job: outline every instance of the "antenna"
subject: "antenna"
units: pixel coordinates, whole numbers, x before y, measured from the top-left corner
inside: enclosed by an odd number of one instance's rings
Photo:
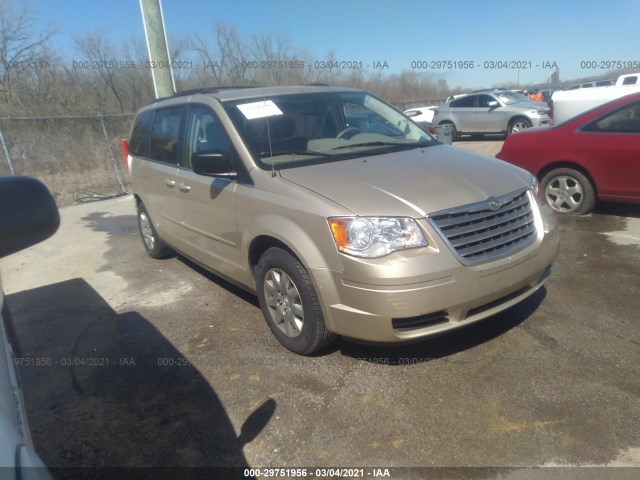
[[[270,116],[266,116],[268,117],[265,117],[266,121],[267,132],[269,148],[269,152],[271,159],[273,156],[273,152],[271,138],[270,127],[269,120]],[[272,159],[271,168],[272,166],[272,172],[271,174],[272,178],[277,176],[276,175],[274,164]],[[266,98],[264,100],[266,103]]]

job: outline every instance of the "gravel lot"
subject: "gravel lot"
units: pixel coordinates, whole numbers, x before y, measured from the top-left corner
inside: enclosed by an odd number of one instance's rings
[[[640,463],[640,206],[607,204],[590,216],[561,218],[562,249],[546,288],[510,310],[464,330],[410,346],[387,348],[358,345],[341,340],[321,355],[307,359],[281,349],[263,321],[256,299],[179,257],[158,261],[147,257],[140,242],[131,196],[63,209],[60,231],[45,243],[1,260],[3,279],[25,358],[42,360],[21,366],[25,399],[36,449],[58,478],[70,478],[81,473],[62,467],[205,467],[231,464],[243,467],[499,467],[474,470],[391,470],[392,478],[638,478]],[[456,146],[495,155],[501,141],[455,142]],[[606,466],[611,468],[518,469],[518,467]]]

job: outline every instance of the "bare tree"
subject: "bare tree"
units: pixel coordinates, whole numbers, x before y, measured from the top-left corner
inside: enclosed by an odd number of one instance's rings
[[[14,99],[14,92],[16,83],[23,74],[29,73],[38,68],[50,68],[48,42],[55,33],[52,29],[35,34],[33,18],[26,6],[19,12],[15,12],[4,0],[0,0],[0,85],[4,101],[8,106]]]
[[[107,109],[107,95],[109,91],[116,100],[118,104],[119,111],[124,113],[124,103],[122,98],[118,79],[119,75],[120,59],[116,55],[115,50],[108,37],[107,33],[101,29],[97,31],[87,33],[84,37],[76,38],[75,41],[76,47],[82,58],[86,62],[87,68],[85,69],[89,75],[97,80],[94,84],[97,91],[101,92],[101,105],[102,109]]]
[[[260,34],[253,34],[249,49],[253,59],[258,67],[257,81],[271,85],[281,85],[285,84],[292,66],[288,61],[295,61],[297,56],[293,50],[290,38],[286,33],[282,32],[274,33],[270,31]]]
[[[43,60],[40,65],[35,68],[27,68],[22,71],[16,86],[13,90],[16,105],[20,105],[21,114],[32,114],[39,115],[52,109],[57,110],[60,103],[60,94],[63,93],[68,86],[59,81],[64,69],[60,68],[57,54],[45,46],[42,49]]]
[[[202,86],[206,85],[209,81],[211,78],[214,85],[221,85],[223,76],[223,67],[222,62],[217,53],[210,47],[205,39],[199,35],[191,38],[191,49],[197,53],[200,61],[199,66],[196,70],[196,74]]]
[[[247,48],[239,36],[235,28],[224,24],[217,24],[215,30],[219,57],[228,80],[232,84],[240,84],[248,81],[247,74],[248,67],[247,58]],[[220,80],[224,81],[227,79],[223,78]]]
[[[247,60],[247,48],[234,27],[221,23],[214,25],[215,46],[211,46],[207,40],[198,34],[190,39],[190,49],[198,54],[200,62],[196,71],[200,83],[204,85],[240,85],[252,82],[253,78],[249,71],[252,65]]]
[[[173,36],[168,39],[169,52],[171,61],[169,68],[171,68],[173,77],[178,89],[181,84],[188,83],[192,74],[192,63],[193,63],[189,57],[190,49],[190,41],[188,37],[180,36]]]
[[[154,93],[151,70],[147,67],[149,59],[146,43],[142,37],[131,37],[123,43],[121,48],[123,61],[130,67],[123,76],[122,81],[128,107],[130,111],[135,111],[143,104],[150,102],[154,97]]]

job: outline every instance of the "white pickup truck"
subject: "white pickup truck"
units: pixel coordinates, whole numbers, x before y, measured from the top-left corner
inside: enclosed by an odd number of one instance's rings
[[[620,97],[634,93],[640,92],[640,83],[638,83],[638,78],[640,74],[630,74],[619,77],[614,86],[594,88],[582,88],[578,89],[557,91],[553,93],[552,97],[553,107],[553,124],[560,124],[571,118],[588,110]],[[636,77],[635,83],[631,83],[633,75]]]
[[[615,86],[638,85],[640,84],[640,72],[636,73],[632,73],[619,76],[615,83]]]

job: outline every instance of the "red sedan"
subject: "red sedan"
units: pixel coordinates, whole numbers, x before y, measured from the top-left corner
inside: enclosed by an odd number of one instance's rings
[[[590,110],[563,123],[552,127],[547,126],[525,130],[507,137],[501,150],[496,157],[521,167],[533,173],[539,179],[548,204],[559,213],[585,214],[592,210],[596,200],[636,203],[640,203],[640,93],[636,93],[615,100]]]

